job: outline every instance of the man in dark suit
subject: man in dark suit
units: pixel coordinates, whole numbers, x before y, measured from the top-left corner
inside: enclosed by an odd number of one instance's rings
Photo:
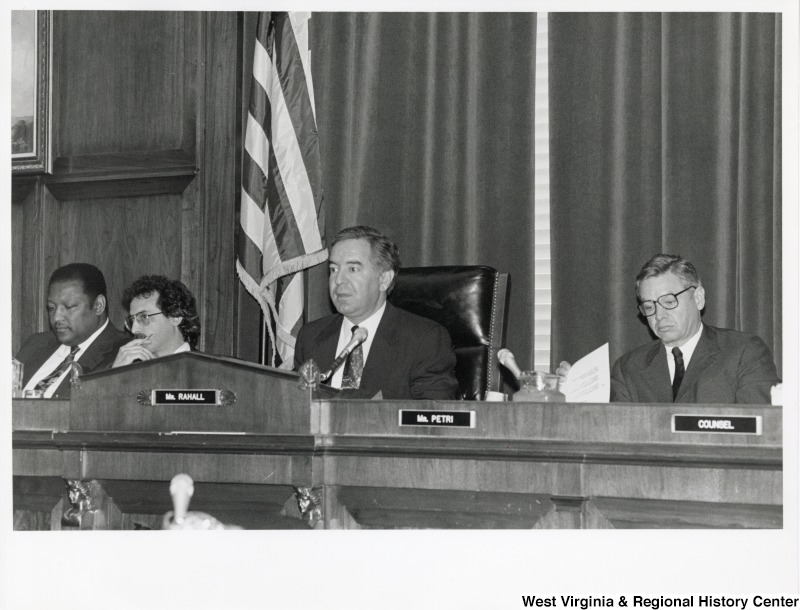
[[[456,359],[449,334],[441,325],[393,306],[386,301],[400,264],[397,246],[381,233],[371,227],[357,226],[341,230],[334,239],[329,256],[329,294],[338,313],[307,324],[300,329],[295,348],[295,369],[311,358],[321,367],[327,367],[352,339],[354,330],[360,326],[367,330],[367,339],[352,351],[346,362],[334,372],[330,381],[333,387],[356,391],[355,395],[369,397],[381,392],[384,399],[452,399],[457,397],[457,383],[454,372]]]
[[[705,293],[698,273],[692,263],[676,255],[658,254],[646,262],[635,280],[640,311],[659,340],[633,350],[617,360],[613,367],[611,378],[611,400],[621,402],[755,403],[768,405],[771,401],[770,390],[779,380],[771,354],[765,343],[757,336],[732,330],[717,328],[702,324],[701,313],[705,305]]]
[[[180,352],[196,350],[201,328],[195,297],[182,282],[157,275],[139,277],[123,294],[123,305],[129,313],[125,321],[126,328],[134,335],[134,339],[121,346],[111,367],[115,368],[138,361],[144,361]]]
[[[611,371],[611,402],[751,403],[768,405],[771,401],[770,390],[779,380],[771,354],[764,341],[755,335],[706,325],[701,322],[701,313],[705,305],[705,293],[698,273],[692,263],[677,255],[657,254],[644,265],[636,279],[638,307],[658,340],[630,351],[616,361]],[[562,362],[557,372],[564,375],[570,366]]]
[[[77,363],[84,374],[109,368],[120,345],[127,340],[126,335],[114,327],[108,319],[107,308],[106,284],[102,272],[91,264],[73,263],[59,268],[53,272],[49,280],[47,307],[51,331],[34,334],[26,339],[16,356],[24,365],[23,386],[25,390],[39,390],[43,397],[68,398],[70,394],[69,372],[75,368],[72,363]]]

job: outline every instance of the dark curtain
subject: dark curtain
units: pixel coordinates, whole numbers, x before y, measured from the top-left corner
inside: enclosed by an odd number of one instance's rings
[[[610,14],[550,14],[551,226],[553,266],[553,361],[574,360],[609,340],[612,359],[650,340],[649,330],[635,309],[634,278],[644,262],[657,252],[678,253],[695,263],[706,289],[705,323],[756,333],[771,347],[780,371],[781,362],[781,145],[780,14]]]
[[[482,264],[510,273],[512,285],[508,343],[522,365],[533,362],[534,99],[536,14],[315,13],[311,21],[312,65],[323,170],[326,228],[329,239],[341,228],[358,223],[378,227],[399,244],[403,266]],[[328,312],[325,271],[317,268],[309,281],[311,319]]]

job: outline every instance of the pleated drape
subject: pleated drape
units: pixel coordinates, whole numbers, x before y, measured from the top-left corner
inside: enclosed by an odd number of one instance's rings
[[[312,61],[323,170],[327,236],[332,237],[342,227],[364,223],[381,229],[399,244],[403,266],[482,264],[510,273],[512,283],[508,343],[522,364],[533,363],[534,99],[536,14],[402,13],[315,13],[311,23]],[[312,277],[310,292],[317,295],[310,312],[312,318],[328,311],[324,272]]]
[[[553,361],[573,360],[609,340],[612,359],[651,339],[646,324],[637,316],[633,279],[644,262],[657,252],[678,253],[694,262],[706,288],[705,323],[757,333],[771,346],[779,369],[781,364],[781,146],[780,14],[738,14],[583,14],[550,14],[551,204],[553,275]]]

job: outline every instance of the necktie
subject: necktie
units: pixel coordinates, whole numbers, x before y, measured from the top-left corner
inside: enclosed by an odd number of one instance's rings
[[[363,345],[359,344],[350,353],[345,363],[342,382],[342,389],[359,389],[364,365]],[[353,333],[358,327],[357,325],[352,328]]]
[[[69,368],[72,364],[76,355],[79,350],[79,346],[72,346],[70,352],[64,360],[59,365],[56,369],[47,376],[38,382],[34,389],[44,392],[48,390],[52,384],[56,382],[63,372]]]
[[[674,347],[672,351],[675,361],[675,372],[672,386],[673,400],[674,402],[676,398],[685,372],[685,370],[683,355],[679,347]]]

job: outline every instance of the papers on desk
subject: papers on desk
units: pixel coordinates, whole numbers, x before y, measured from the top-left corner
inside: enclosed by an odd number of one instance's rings
[[[560,391],[565,394],[566,402],[609,403],[610,393],[609,344],[606,343],[573,364],[565,380],[560,384]]]
[[[776,406],[783,406],[783,400],[782,383],[779,383],[771,387],[771,405]]]

